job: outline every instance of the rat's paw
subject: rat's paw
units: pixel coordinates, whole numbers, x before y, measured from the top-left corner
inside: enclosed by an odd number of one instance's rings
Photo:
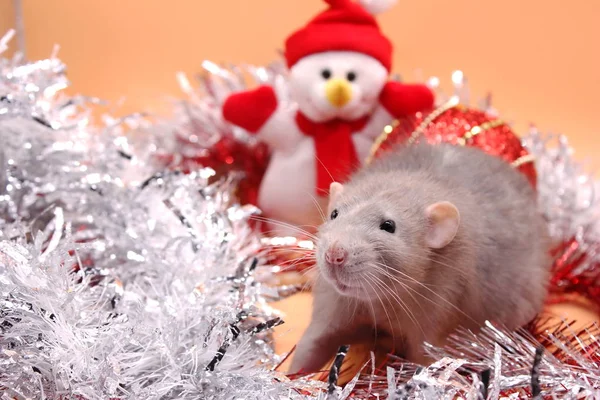
[[[320,371],[328,360],[328,357],[324,357],[322,352],[313,346],[302,346],[299,344],[295,353],[287,374],[305,374],[314,373]]]
[[[332,338],[322,337],[311,338],[310,328],[297,345],[288,374],[295,374],[299,373],[306,374],[318,372],[324,368],[326,363],[332,359],[337,350],[337,345]]]

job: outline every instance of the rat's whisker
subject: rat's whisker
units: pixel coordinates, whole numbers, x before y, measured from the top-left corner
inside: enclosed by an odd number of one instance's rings
[[[393,311],[396,319],[396,323],[397,321],[400,327],[401,325],[401,321],[395,307],[392,307],[392,311]],[[366,277],[368,279],[370,279],[379,289],[379,285],[372,279],[376,277],[367,272]],[[393,329],[393,324],[389,327],[391,328],[392,338],[395,344],[395,332]],[[385,311],[386,311],[386,307],[383,301],[382,302],[380,298],[380,301],[384,310]],[[389,302],[389,297],[385,291],[383,293],[387,301],[388,300]],[[400,303],[400,307],[404,309],[403,305],[401,304]],[[390,293],[393,297],[394,294],[390,292]],[[390,323],[391,325],[391,320]]]
[[[287,252],[291,250],[298,251],[304,253],[311,253],[316,254],[316,250],[314,248],[310,248],[297,245],[282,245],[282,247],[279,247],[279,245],[271,245],[274,247],[264,251],[269,252],[273,252],[282,251]]]
[[[331,181],[335,182],[336,181],[332,174],[330,172],[326,165],[321,161],[319,157],[315,154],[315,157],[316,159],[321,165],[327,173],[331,179]]]
[[[278,272],[292,272],[296,270],[297,263],[291,263],[289,264],[280,264],[279,267],[280,267],[280,271]],[[301,273],[301,277],[303,278],[305,274],[306,274],[314,267],[306,267],[305,269],[300,272]]]
[[[382,244],[374,245],[374,249],[379,252],[391,254],[393,256],[398,256],[398,249],[391,249]],[[417,259],[429,261],[430,257],[426,256],[422,256],[417,254],[407,253],[400,253],[402,257],[412,258]],[[441,259],[441,257],[443,256],[439,255]],[[449,260],[451,259],[447,258],[445,258]]]
[[[347,305],[348,313],[350,310],[351,305],[354,305],[354,308],[351,315],[350,320],[353,320],[355,316],[358,309],[358,298],[353,297],[349,297],[349,300]]]
[[[379,301],[382,306],[383,310],[387,317],[388,321],[390,324],[390,326],[393,326],[393,324],[390,316],[387,310],[383,301],[377,292],[376,288],[370,283],[373,283],[377,287],[377,283],[371,279],[368,275],[364,276],[364,277],[366,281],[373,290],[374,293],[377,297]],[[392,332],[392,336],[394,336],[393,330]]]
[[[377,323],[375,310],[371,301],[369,297],[367,303],[369,304],[373,319],[373,324],[375,336],[377,336]],[[364,292],[368,292],[366,288],[364,287],[363,282],[362,280],[357,280]]]
[[[327,218],[321,206],[316,198],[313,194],[309,194],[309,195],[311,198],[317,209],[322,220],[322,223],[325,223],[327,220]]]
[[[270,256],[275,256],[283,254],[288,257],[290,252],[298,252],[302,253],[302,251],[298,249],[271,249],[260,254],[262,256],[267,258]],[[297,261],[301,262],[306,261],[316,261],[316,255],[308,250],[302,254],[286,260],[283,260],[282,263],[284,262]]]
[[[398,280],[392,279],[392,281],[395,281],[399,283],[399,285],[405,289],[413,301],[413,303],[417,305],[421,310],[423,314],[424,315],[431,321],[431,317],[425,311],[423,308],[422,304],[413,296],[412,291],[409,285],[404,283],[398,282]],[[381,269],[379,265],[376,265],[375,268],[377,268],[384,276],[385,277],[390,278],[390,277],[394,278],[390,271],[389,271],[385,269]],[[392,287],[389,287],[389,290],[392,290]],[[399,297],[397,293],[395,294]],[[386,283],[386,287],[388,286]],[[381,264],[384,265],[386,264]]]
[[[308,254],[305,255],[299,256],[294,258],[286,259],[280,261],[276,260],[271,260],[270,264],[275,264],[275,263],[280,265],[282,264],[297,263],[306,262],[315,263],[317,258],[312,255]],[[282,255],[286,256],[288,255],[285,250],[282,250],[277,252],[273,252],[270,254],[272,257],[276,257],[278,255]]]
[[[305,229],[301,227],[306,227],[311,228],[315,230],[318,228],[314,226],[306,225],[298,226],[288,223],[265,217],[259,216],[251,216],[250,219],[253,220],[270,223],[270,224],[290,229],[290,230],[295,231],[315,241],[318,240],[316,236]],[[274,233],[272,231],[268,233]]]
[[[400,307],[404,310],[407,315],[416,326],[424,333],[422,328],[418,320],[412,311],[411,311],[409,306],[401,299],[399,295],[392,290],[386,283],[374,275],[369,273],[367,273],[371,278],[376,280],[380,283],[380,287],[388,292],[396,301]]]
[[[359,308],[359,304],[358,297],[357,299],[353,299],[354,306],[354,310],[351,318],[349,319],[352,320],[353,320],[357,313]]]
[[[444,287],[443,285],[427,284],[423,283],[421,284],[430,287]],[[391,270],[385,263],[377,262],[385,267],[386,271]],[[374,248],[378,251],[384,252],[382,251],[386,250],[382,248],[383,249]],[[390,251],[391,254],[396,255],[398,255],[397,254]],[[408,283],[412,281],[403,281],[404,283]],[[382,256],[378,257],[383,261],[383,257]]]
[[[307,278],[308,280],[307,276],[310,272],[311,273],[314,268],[315,267],[311,267],[304,271],[300,274],[300,278],[303,279]],[[315,279],[315,282],[319,279],[321,278],[320,274],[316,274],[314,275]],[[309,283],[310,282],[306,283],[309,284]]]
[[[413,282],[422,287],[432,294],[437,297],[445,303],[469,319],[474,322],[476,321],[463,311],[433,290],[409,275],[398,270],[394,271],[409,279],[412,283]],[[431,302],[435,305],[440,305],[421,293],[411,288],[415,293],[427,300]],[[383,264],[376,263],[381,267],[390,268]],[[400,282],[397,278],[391,276],[389,277],[395,279],[399,284]]]
[[[460,272],[461,270],[454,266],[432,258],[415,254],[406,254],[405,257],[411,259],[429,261],[453,270]],[[397,251],[384,248],[377,248],[378,251],[382,252],[386,252],[394,256],[397,256]],[[438,258],[443,258],[451,262],[451,259],[440,255],[436,255],[440,257]]]
[[[311,286],[313,286],[317,284],[321,279],[323,279],[319,273],[314,276],[314,280],[307,279],[307,281],[302,284],[301,289],[302,293],[304,291]],[[308,271],[304,271],[301,275],[301,277],[303,280],[306,276],[310,271],[311,270],[306,270]]]
[[[289,256],[290,250],[282,249],[278,249],[274,250],[270,250],[259,255],[267,259],[267,263],[270,257],[273,264],[276,262],[280,264],[291,263],[303,262],[316,261],[316,255],[309,253],[305,253],[301,255],[292,258],[286,259],[280,261],[272,260],[272,258],[276,258],[279,255]]]
[[[395,276],[389,271],[390,267],[384,264],[377,262],[376,261],[373,265],[387,277],[401,285],[406,289],[410,290],[436,305],[438,305],[437,303],[433,302],[433,300],[425,296],[409,286],[406,282],[401,282],[399,278]],[[394,270],[395,272],[408,279],[409,282],[413,282],[423,287],[433,294],[446,302],[453,307],[457,309],[453,304],[444,299],[436,292],[429,288],[425,285],[409,275],[403,272],[398,270]]]

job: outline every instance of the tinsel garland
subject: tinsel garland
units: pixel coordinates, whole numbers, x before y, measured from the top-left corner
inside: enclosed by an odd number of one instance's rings
[[[77,398],[81,399],[134,398],[238,398],[257,399],[304,398],[311,393],[323,393],[327,385],[303,380],[292,381],[274,370],[279,361],[272,348],[271,328],[281,323],[279,315],[267,303],[295,290],[284,287],[269,287],[258,280],[265,265],[260,254],[261,240],[249,227],[247,221],[258,210],[231,202],[232,179],[206,183],[213,171],[204,167],[186,174],[154,170],[154,162],[138,158],[125,135],[113,125],[101,130],[88,125],[86,112],[75,109],[81,102],[57,95],[67,85],[62,62],[55,57],[36,62],[3,59],[0,68],[0,134],[2,167],[0,181],[0,387],[4,398]]]
[[[181,103],[173,120],[149,121],[138,115],[120,119],[105,117],[106,127],[99,128],[89,123],[88,98],[68,98],[60,93],[68,84],[64,74],[65,66],[55,57],[30,63],[18,57],[0,60],[0,303],[0,392],[3,398],[75,398],[82,399],[187,398],[243,399],[349,398],[520,398],[531,397],[582,398],[600,396],[597,327],[577,333],[566,322],[549,326],[542,318],[516,333],[489,324],[479,336],[460,331],[452,338],[459,351],[429,348],[438,361],[429,367],[412,366],[390,356],[385,366],[370,362],[342,389],[336,383],[347,349],[342,347],[325,383],[303,377],[288,378],[276,368],[284,358],[274,353],[272,328],[285,320],[268,304],[299,291],[297,285],[284,285],[276,278],[282,269],[310,265],[311,241],[261,236],[251,222],[261,214],[251,203],[268,158],[268,151],[243,131],[227,125],[220,117],[219,103],[228,92],[246,87],[249,75],[256,81],[273,83],[285,95],[286,74],[278,63],[268,68],[222,68],[206,62],[199,90],[180,77],[188,99]],[[552,290],[555,297],[577,292],[600,304],[598,269],[595,183],[574,161],[565,138],[559,136],[558,147],[550,147],[548,139],[533,131],[522,140],[536,161],[540,207],[547,217],[557,245]],[[464,85],[457,85],[457,96],[465,100]],[[9,34],[0,41],[0,52],[5,49]]]

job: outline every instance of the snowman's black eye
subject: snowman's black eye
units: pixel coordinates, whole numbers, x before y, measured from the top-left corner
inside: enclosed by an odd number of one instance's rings
[[[351,71],[347,73],[347,80],[351,82],[354,82],[352,81],[356,80],[356,73]]]
[[[380,226],[380,229],[392,234],[395,232],[396,226],[394,221],[392,220],[387,220],[383,222],[382,222]]]
[[[324,79],[328,79],[331,78],[332,74],[330,70],[328,69],[324,69],[323,71],[322,69],[321,75]]]
[[[334,209],[331,214],[330,216],[331,220],[333,220],[337,218],[338,214],[339,214],[337,209]]]

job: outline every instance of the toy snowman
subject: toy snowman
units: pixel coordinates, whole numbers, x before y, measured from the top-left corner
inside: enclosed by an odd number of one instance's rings
[[[432,108],[434,101],[433,93],[425,85],[409,85],[389,80],[392,58],[392,44],[381,32],[373,15],[388,8],[395,0],[361,0],[361,4],[348,0],[325,0],[330,7],[319,14],[306,25],[287,38],[285,45],[285,58],[289,71],[289,90],[294,103],[292,107],[279,100],[273,87],[264,85],[252,90],[230,95],[224,102],[223,115],[226,120],[254,134],[271,148],[271,158],[259,191],[258,204],[266,216],[273,221],[268,228],[274,234],[299,236],[298,228],[313,231],[323,220],[322,210],[326,209],[328,190],[332,182],[344,182],[365,160],[373,143],[385,126],[394,120]]]

